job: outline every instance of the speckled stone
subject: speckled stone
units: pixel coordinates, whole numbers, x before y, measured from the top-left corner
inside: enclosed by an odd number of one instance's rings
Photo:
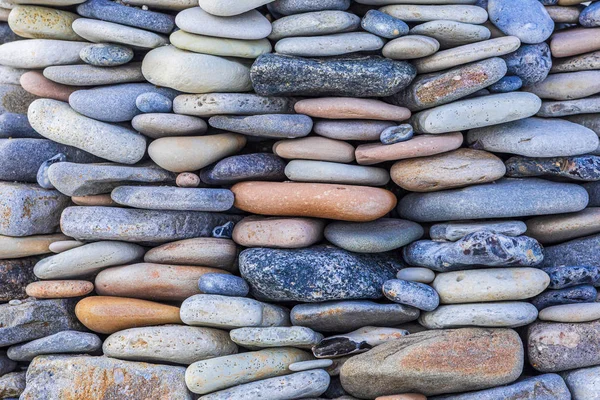
[[[52,335],[48,336],[23,344],[11,346],[7,352],[10,359],[17,361],[31,361],[39,355],[69,353],[90,353],[95,352],[101,348],[102,342],[100,338],[95,334],[76,331],[63,331]]]
[[[48,39],[31,39],[31,40],[8,42],[0,46],[0,63],[3,65],[18,68],[39,69],[54,65],[62,65],[75,64],[81,61],[79,57],[80,50],[88,45],[86,42],[67,41]]]
[[[490,39],[491,34],[489,29],[484,26],[447,20],[437,20],[426,22],[415,26],[410,30],[411,34],[417,34],[431,37],[437,40],[440,44],[442,49],[464,45]]]
[[[12,31],[16,34],[25,38],[50,39],[70,41],[79,41],[83,39],[74,32],[71,27],[72,22],[79,17],[78,15],[67,11],[32,5],[15,5],[8,16],[8,23]]]
[[[59,233],[54,234],[21,237],[0,236],[0,259],[6,259],[19,258],[50,253],[52,251],[48,248],[54,243],[68,239],[69,238]]]
[[[101,85],[110,85],[133,82],[144,82],[144,77],[141,70],[141,64],[138,62],[133,62],[124,65],[108,67],[85,64],[58,66],[51,66],[44,69],[43,76],[49,80],[62,85],[81,86],[85,87]]]
[[[198,286],[201,292],[205,294],[214,294],[228,296],[238,296],[243,297],[248,295],[249,291],[249,285],[241,278],[236,276],[219,273],[207,273],[202,275],[198,281]]]
[[[0,301],[5,302],[15,299],[24,299],[28,296],[25,291],[25,286],[32,282],[38,280],[33,271],[33,267],[39,259],[37,256],[17,259],[0,261]]]
[[[41,139],[42,137],[30,125],[26,115],[14,113],[4,113],[0,115],[0,138],[4,139],[7,138],[32,138]]]
[[[285,97],[265,97],[254,94],[246,93],[210,93],[208,94],[186,94],[177,96],[174,101],[174,111],[179,114],[184,114],[205,117],[211,117],[217,115],[232,115],[281,114],[288,114],[293,112],[293,99]]]
[[[600,84],[598,80],[600,77],[600,71],[595,70],[591,71],[583,71],[551,74],[546,79],[542,81],[524,88],[525,91],[533,93],[543,99],[564,100],[578,99],[600,93]]]
[[[548,274],[550,278],[550,283],[548,287],[551,289],[561,289],[575,286],[583,284],[587,284],[596,285],[600,283],[600,267],[593,265],[571,266],[573,265],[558,265],[560,266],[546,267],[541,269]]]
[[[234,266],[237,256],[237,249],[235,244],[232,240],[212,238],[207,237],[205,238],[196,238],[171,242],[151,249],[144,255],[144,261],[153,263],[187,265],[196,265],[219,268],[229,271],[236,269]]]
[[[600,50],[592,52],[574,56],[554,60],[552,65],[551,72],[573,72],[587,70],[592,70],[600,68]]]
[[[390,60],[378,57],[367,57],[351,59],[347,58],[336,58],[324,60],[317,60],[273,54],[266,54],[261,56],[256,60],[251,69],[251,77],[254,89],[259,95],[269,96],[278,95],[320,96],[379,97],[392,95],[407,86],[416,74],[414,67],[406,62]]]
[[[517,36],[523,43],[530,44],[534,44],[543,42],[550,37],[554,29],[554,23],[542,4],[536,0],[507,0],[503,1],[495,0],[489,0],[487,9],[489,14],[489,20],[505,34]]]
[[[548,307],[540,311],[539,315],[539,319],[543,321],[564,322],[571,322],[575,323],[592,321],[600,319],[600,303],[590,302],[592,303],[587,303],[565,304]]]
[[[330,246],[316,246],[311,248],[292,250],[283,250],[263,248],[246,249],[239,255],[240,273],[248,282],[255,296],[273,301],[294,301],[315,302],[331,300],[377,299],[382,297],[381,286],[386,280],[394,278],[397,271],[402,267],[401,263],[388,254],[355,254]],[[295,285],[289,284],[295,281]]]
[[[92,44],[82,49],[79,53],[81,60],[91,65],[98,66],[109,67],[122,65],[128,63],[132,59],[134,54],[131,48],[114,44]]]
[[[468,234],[480,231],[488,231],[501,234],[507,236],[519,236],[527,231],[527,227],[523,221],[501,221],[464,222],[462,223],[456,222],[452,222],[432,225],[429,230],[429,234],[432,240],[441,241],[455,241],[462,238]]]
[[[221,160],[214,165],[206,168],[201,171],[200,177],[202,181],[208,184],[227,185],[247,180],[258,181],[279,181],[285,179],[284,171],[285,163],[282,159],[273,154],[267,153],[252,153],[254,154],[235,155]]]
[[[319,360],[313,360],[297,362],[297,363],[290,364],[289,369],[295,372],[317,369],[322,368],[327,368],[333,365],[334,361],[330,359],[321,359]]]
[[[90,293],[94,290],[94,284],[88,281],[76,280],[49,280],[30,283],[25,289],[28,296],[40,299],[44,299],[78,297],[84,296]]]
[[[7,374],[0,377],[0,395],[5,396],[11,396],[4,399],[10,400],[14,400],[18,399],[26,387],[26,372],[24,371],[22,372],[12,372]]]
[[[587,368],[570,371],[562,374],[562,376],[566,383],[572,395],[572,400],[598,400],[600,389],[600,380],[598,379],[600,371],[600,367],[590,367],[592,368]]]
[[[408,34],[409,28],[407,24],[403,21],[377,10],[369,10],[361,20],[361,27],[365,30],[384,38],[393,39]]]
[[[272,3],[268,4],[268,7],[275,12],[282,15],[291,15],[314,11],[329,10],[347,10],[350,6],[352,0],[322,0],[317,2],[310,0],[277,0]]]
[[[19,85],[9,84],[0,84],[0,112],[4,113],[7,112],[21,114],[26,114],[30,104],[38,98],[25,90]]]
[[[127,6],[107,0],[89,0],[77,7],[77,13],[84,17],[97,19],[135,27],[155,32],[167,34],[171,32],[175,26],[173,16],[166,14]]]
[[[292,327],[249,327],[233,329],[230,333],[231,338],[235,343],[248,349],[255,349],[275,347],[295,347],[305,349],[309,349],[323,340],[323,335],[310,329],[305,327],[294,326]]]
[[[196,5],[196,7],[187,8],[178,13],[175,19],[177,26],[183,31],[195,34],[216,37],[249,40],[256,40],[265,38],[271,33],[271,24],[258,10],[251,10],[235,16],[226,17],[222,17],[210,14]]]
[[[352,332],[328,337],[312,347],[312,351],[315,357],[319,358],[340,357],[356,354],[363,353],[374,347],[392,340],[396,340],[409,334],[407,330],[367,326]]]
[[[579,212],[561,215],[541,217],[533,218],[527,221],[527,235],[535,238],[543,244],[549,244],[558,243],[584,236],[595,234],[600,232],[600,208],[594,207],[589,207]]]
[[[517,76],[521,78],[523,85],[531,85],[543,81],[547,76],[553,64],[549,46],[545,43],[521,46],[517,51],[503,57],[506,62],[508,74]]]
[[[322,240],[325,221],[319,219],[303,218],[289,218],[250,216],[237,223],[233,231],[233,240],[242,246],[249,247],[290,248],[301,248],[310,246]]]
[[[153,32],[124,25],[95,19],[79,18],[72,22],[72,29],[80,36],[91,42],[98,43],[115,43],[145,49],[153,49],[168,44],[168,39],[164,36]]]
[[[238,133],[245,135],[272,138],[294,138],[307,136],[312,129],[313,123],[311,118],[305,115],[295,114],[269,114],[265,115],[243,116],[214,116],[209,119],[209,125],[215,128]]]
[[[388,121],[366,120],[318,120],[314,122],[313,130],[316,134],[333,139],[345,140],[368,141],[378,140],[382,132],[387,128],[395,126],[395,123]]]
[[[228,189],[192,188],[152,187],[126,186],[119,186],[112,191],[111,198],[117,203],[131,207],[154,210],[208,211],[217,212],[227,211],[232,207],[234,200],[232,192]]]
[[[137,109],[144,113],[170,113],[172,110],[172,99],[159,93],[153,92],[148,92],[140,94],[136,99],[135,102]]]
[[[539,310],[549,307],[564,304],[587,303],[596,301],[597,289],[590,285],[580,285],[562,289],[554,290],[547,290],[529,300]]]
[[[597,234],[576,239],[560,244],[552,246],[547,246],[544,250],[545,257],[541,266],[546,267],[564,265],[597,265],[597,249],[600,244],[600,234]]]
[[[409,124],[404,124],[400,125],[387,128],[381,132],[380,141],[384,144],[392,144],[405,141],[411,139],[413,136],[413,127]]]
[[[17,366],[17,363],[8,358],[5,351],[1,351],[3,352],[0,352],[0,377],[1,377],[15,370]]]
[[[582,11],[582,7],[574,6],[564,6],[552,5],[545,8],[552,19],[555,23],[564,24],[577,24],[579,21],[579,16]]]
[[[207,132],[207,125],[205,121],[196,117],[185,115],[165,113],[149,113],[137,115],[132,119],[131,123],[133,128],[146,136],[155,139],[172,136],[179,136],[200,135]]]
[[[537,115],[541,117],[558,117],[581,114],[596,113],[600,112],[600,96],[594,96],[581,99],[556,101],[548,101],[542,102],[542,106]]]
[[[382,38],[367,32],[350,32],[346,33],[331,34],[322,36],[296,37],[290,37],[279,40],[275,45],[275,51],[279,54],[291,56],[308,57],[323,57],[340,56],[353,53],[362,52],[370,52],[378,50],[384,46],[384,42]]]
[[[481,24],[485,22],[488,16],[486,11],[479,7],[470,5],[455,4],[451,5],[432,5],[410,4],[396,4],[383,7],[379,10],[406,22],[424,22],[436,20],[448,20],[468,23]]]
[[[568,180],[583,181],[595,181],[600,180],[600,157],[591,155],[580,156],[545,158],[512,157],[505,162],[506,166],[506,176],[511,177],[526,177],[537,176],[560,177]]]
[[[354,14],[342,11],[334,10],[328,10],[324,11],[320,11],[304,13],[296,15],[285,16],[272,22],[273,30],[269,37],[272,40],[278,40],[286,37],[307,36],[314,36],[354,31],[358,29],[361,22],[360,17]]]
[[[436,291],[428,285],[421,283],[408,281],[397,279],[393,279],[385,282],[383,286],[383,294],[390,300],[394,302],[411,306],[424,311],[432,311],[438,307],[440,300]]]
[[[516,91],[521,88],[523,84],[521,78],[517,76],[505,76],[497,82],[489,86],[488,89],[491,93],[507,93]]]
[[[538,315],[536,307],[527,302],[505,302],[493,303],[488,303],[459,304],[451,305],[443,305],[432,311],[422,313],[419,319],[419,323],[428,329],[439,329],[458,328],[468,326],[473,326],[491,328],[514,328],[528,325],[535,321]]]
[[[600,26],[600,8],[598,4],[593,3],[586,6],[581,12],[578,19],[579,23],[584,27],[590,28],[591,27],[596,27]]]

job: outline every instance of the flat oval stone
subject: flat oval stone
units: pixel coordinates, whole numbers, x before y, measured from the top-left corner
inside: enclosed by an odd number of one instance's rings
[[[259,57],[252,66],[250,73],[254,89],[259,95],[268,96],[337,96],[360,97],[382,97],[391,95],[406,87],[415,76],[416,72],[413,66],[405,62],[370,56],[358,58],[335,58],[319,60],[273,54],[266,54]]]
[[[416,35],[423,35],[437,40],[442,48],[449,48],[468,44],[482,41],[490,39],[491,33],[489,29],[484,26],[448,20],[434,20],[417,25],[410,29],[410,33]]]
[[[323,237],[323,230],[326,223],[322,220],[306,218],[284,218],[270,217],[250,216],[237,223],[233,231],[233,240],[240,245],[247,247],[293,248],[301,248],[310,246],[320,241]]]
[[[354,161],[354,147],[347,142],[315,136],[297,139],[283,140],[276,142],[273,146],[273,152],[284,159],[307,159],[321,161],[325,161],[347,163]]]
[[[492,218],[505,218],[575,212],[582,210],[588,203],[587,192],[578,185],[565,183],[551,182],[537,178],[518,179],[514,178],[504,178],[496,182],[445,191],[425,193],[412,193],[401,199],[398,208],[401,216],[418,222]],[[541,196],[546,200],[542,205],[538,201]],[[469,208],[464,208],[460,204],[470,204]]]
[[[439,42],[436,39],[420,35],[409,35],[401,38],[394,39],[389,42],[383,47],[382,52],[383,55],[388,58],[398,60],[405,60],[426,57],[438,51],[440,46]]]
[[[249,285],[241,278],[236,276],[223,274],[221,270],[221,273],[206,273],[201,276],[198,281],[198,286],[201,292],[207,294],[214,294],[228,296],[236,296],[243,297],[248,295],[249,291]]]
[[[179,114],[193,115],[203,117],[211,117],[217,115],[233,114],[242,115],[271,114],[288,114],[293,112],[293,99],[282,97],[265,97],[247,93],[211,93],[209,94],[183,95],[177,96],[174,101],[174,111]]]
[[[520,89],[523,84],[521,79],[517,76],[505,76],[497,82],[487,88],[492,93],[506,93],[516,91]]]
[[[352,32],[350,33],[341,33],[322,36],[300,37],[290,37],[279,40],[275,46],[275,51],[279,54],[292,56],[311,57],[317,57],[336,56],[353,53],[367,51],[375,51],[382,48],[384,44],[383,39],[377,36],[367,32]]]
[[[396,276],[397,278],[402,280],[416,282],[425,283],[429,283],[433,282],[436,276],[434,272],[428,268],[416,267],[407,267],[409,268],[404,268],[399,271]]]
[[[167,325],[163,326],[154,326],[126,329],[112,334],[104,341],[102,348],[104,355],[118,359],[159,363],[167,362],[188,365],[201,360],[233,354],[237,353],[238,348],[231,340],[227,332],[211,328],[194,327],[175,325]]]
[[[144,30],[123,25],[116,23],[85,18],[79,18],[72,23],[72,28],[78,35],[91,42],[98,43],[105,43],[107,42],[121,44],[143,49],[153,49],[168,44],[168,39],[162,35]]]
[[[535,296],[543,292],[549,285],[550,279],[546,273],[536,268],[491,268],[487,269],[479,269],[441,273],[437,275],[432,285],[439,295],[441,304],[476,303],[480,302],[524,300]]]
[[[545,99],[564,100],[576,99],[585,97],[600,93],[600,83],[597,82],[600,78],[600,71],[580,71],[574,72],[551,74],[545,80],[524,88],[524,90],[535,94],[541,98]]]
[[[526,302],[503,302],[499,303],[486,303],[443,305],[432,311],[422,313],[418,320],[420,324],[429,329],[442,329],[455,328],[469,326],[474,326],[494,328],[513,328],[528,325],[536,320],[538,313],[537,309],[531,304]]]
[[[590,302],[592,303],[567,304],[552,306],[542,309],[539,314],[539,319],[543,321],[563,322],[570,323],[575,323],[592,321],[600,319],[600,303]]]
[[[396,5],[390,5],[382,7],[380,11],[407,22],[424,22],[436,20],[448,20],[467,23],[483,24],[488,18],[486,10],[480,7],[469,5],[423,5],[417,4],[413,5],[401,4]]]
[[[552,306],[564,304],[587,303],[591,303],[595,302],[597,295],[597,289],[590,285],[581,285],[555,290],[547,290],[538,295],[530,300],[533,305],[540,310]]]
[[[145,55],[142,65],[142,71],[145,78],[154,85],[172,88],[183,92],[192,93],[231,92],[243,92],[253,89],[250,79],[249,68],[241,63],[210,55],[193,53],[180,50],[173,46],[164,46],[153,50]],[[195,79],[190,81],[189,77],[194,75]]]
[[[94,353],[102,347],[102,341],[97,335],[90,333],[74,331],[63,331],[24,344],[14,345],[7,349],[7,353],[9,358],[16,361],[31,361],[36,357],[40,355],[51,354],[74,353]]]
[[[349,333],[332,336],[326,338],[312,348],[313,353],[317,358],[336,357],[343,357],[354,354],[363,353],[376,346],[392,340],[396,340],[404,336],[410,334],[406,330],[391,328],[385,328],[368,326]]]
[[[175,18],[175,22],[180,29],[186,32],[196,34],[216,37],[249,40],[254,40],[266,38],[271,32],[271,22],[256,10],[251,10],[235,16],[226,17],[222,17],[210,14],[199,7],[192,7],[179,12]]]
[[[506,169],[502,160],[490,153],[478,150],[466,149],[458,149],[453,151],[433,156],[398,161],[393,166],[390,172],[392,180],[399,186],[406,190],[416,192],[428,192],[494,181],[504,176]]]
[[[84,245],[85,243],[74,240],[63,240],[65,241],[60,241],[52,243],[49,247],[49,250],[53,252],[54,253],[59,253],[79,247]]]
[[[560,265],[558,266],[546,267],[542,269],[549,275],[550,279],[549,289],[561,289],[582,284],[588,284],[597,285],[600,281],[600,267],[589,265],[576,266],[568,265]]]
[[[274,0],[245,0],[234,3],[236,4],[227,3],[223,3],[217,0],[199,0],[199,4],[202,9],[213,15],[225,17],[234,16],[239,15],[273,1]]]
[[[25,289],[28,296],[43,299],[78,297],[84,296],[91,293],[94,289],[94,286],[92,282],[79,280],[55,280],[51,281],[45,281],[33,282],[27,285]]]
[[[5,139],[12,138],[10,139],[32,138],[39,139],[43,138],[30,125],[26,115],[14,113],[4,113],[0,115],[0,138]]]
[[[394,302],[414,307],[424,311],[430,311],[434,310],[439,306],[440,300],[437,292],[428,285],[422,283],[402,280],[398,279],[393,279],[386,281],[383,285],[383,293],[385,297]]]
[[[401,262],[386,254],[356,254],[331,246],[317,246],[309,248],[289,250],[262,248],[253,248],[242,251],[239,257],[240,273],[248,282],[254,295],[272,301],[292,301],[315,302],[332,300],[377,299],[382,298],[381,287],[386,280],[393,279],[396,273],[402,266]]]
[[[501,234],[507,236],[519,236],[526,232],[527,228],[526,224],[521,221],[510,221],[498,220],[500,221],[462,222],[452,222],[432,225],[429,230],[429,234],[432,240],[439,241],[456,241],[471,233],[481,231],[487,231]]]
[[[250,213],[281,216],[293,216],[312,217],[361,222],[371,221],[384,216],[394,207],[397,201],[393,193],[383,189],[361,186],[308,183],[250,182],[241,182],[231,188],[235,196],[234,206]]]
[[[594,113],[600,112],[600,95],[586,98],[573,100],[551,101],[544,101],[540,110],[537,115],[541,117],[559,117],[579,114]]]
[[[596,181],[600,179],[600,157],[591,155],[586,155],[582,156],[578,156],[547,158],[538,158],[512,157],[505,161],[507,172],[506,176],[515,177],[543,176],[554,177],[560,177],[567,180],[584,181]]]
[[[552,38],[550,42],[550,47],[552,51],[552,55],[556,57],[565,57],[577,55],[594,51],[600,50],[600,41],[598,35],[600,28],[589,28],[587,29],[576,29],[557,32]]]
[[[80,59],[90,65],[108,67],[117,66],[125,64],[132,60],[134,54],[131,48],[114,44],[91,44],[80,51]]]
[[[503,57],[506,62],[509,74],[517,76],[522,79],[522,84],[526,86],[534,84],[543,81],[547,76],[553,66],[553,62],[549,46],[545,43],[530,45],[523,45],[516,51]]]
[[[21,238],[6,236],[0,236],[0,259],[6,259],[26,257],[50,253],[50,249],[49,248],[52,243],[68,239],[68,237],[61,234],[51,234],[49,235],[30,236]]]
[[[230,133],[224,133],[215,135],[201,136],[179,137],[168,137],[160,138],[152,142],[148,147],[148,153],[151,159],[164,169],[175,172],[181,172],[196,171],[237,152],[245,146],[246,142],[246,138],[241,135]],[[176,154],[177,158],[172,157]]]
[[[562,242],[584,236],[595,234],[600,232],[600,208],[594,207],[590,207],[576,213],[552,216],[531,218],[527,222],[527,235],[533,237],[544,244],[550,244]]]
[[[410,120],[415,132],[435,134],[459,131],[504,123],[529,117],[536,114],[541,106],[540,98],[529,93],[516,92],[510,93],[495,94],[477,98],[457,101],[415,114]]]
[[[331,366],[335,363],[330,359],[321,359],[319,360],[315,360],[303,361],[291,364],[290,363],[289,369],[294,372],[311,370],[321,368],[326,368]]]
[[[176,241],[152,248],[144,255],[144,261],[151,263],[188,265],[196,265],[219,268],[230,271],[234,270],[234,265],[237,255],[237,249],[235,244],[232,240],[206,237],[208,238],[198,238]]]
[[[597,377],[600,371],[600,367],[590,367],[566,372],[562,374],[562,376],[566,383],[573,397],[572,398],[576,400],[589,398],[595,400],[594,397],[597,395],[600,384]]]
[[[188,8],[194,7],[198,5],[198,2],[193,0],[124,0],[123,3],[132,5],[141,6],[145,5],[149,7],[154,8],[169,10],[174,10],[179,11]],[[73,0],[65,0],[68,1],[75,1]],[[61,1],[66,1],[64,0],[58,0]]]
[[[313,131],[318,135],[334,139],[345,140],[369,141],[377,140],[385,129],[396,125],[395,123],[386,121],[368,120],[318,120],[314,122]]]
[[[33,39],[31,40],[10,42],[0,45],[0,63],[3,65],[18,68],[39,69],[54,65],[62,65],[75,64],[80,62],[79,54],[80,50],[88,45],[86,42],[69,41],[48,39]]]
[[[227,189],[188,188],[156,187],[121,186],[114,189],[111,194],[111,197],[116,203],[130,207],[157,210],[211,211],[214,212],[220,212],[229,210],[233,205],[234,200],[233,193]]]
[[[376,253],[390,251],[406,245],[420,238],[423,234],[423,228],[418,224],[411,221],[388,218],[383,218],[372,222],[361,223],[347,222],[333,222],[328,225],[325,230],[325,236],[331,243],[348,251],[360,253]]]
[[[417,319],[420,313],[418,309],[400,304],[381,304],[364,300],[357,301],[336,301],[320,303],[302,304],[294,306],[291,312],[291,320],[293,325],[309,327],[319,332],[340,332],[354,330],[368,325],[385,326],[393,326]]]
[[[272,23],[272,32],[268,37],[272,40],[277,40],[288,37],[305,36],[316,36],[354,31],[358,29],[360,25],[360,19],[357,15],[342,11],[332,10],[309,12],[295,15],[287,16],[277,19]]]
[[[215,128],[228,131],[240,133],[245,135],[272,138],[294,138],[307,136],[311,132],[313,124],[312,119],[306,115],[296,114],[266,114],[264,115],[240,116],[214,116],[209,119],[209,125]]]
[[[133,164],[142,159],[146,150],[146,141],[144,137],[129,129],[94,120],[81,115],[76,112],[67,104],[52,99],[39,99],[32,103],[28,112],[28,118],[33,128],[47,138],[62,144],[70,145],[111,161],[128,164]]]
[[[320,161],[300,160],[291,160],[285,168],[285,174],[289,180],[300,182],[333,183],[372,186],[381,186],[386,185],[389,181],[389,173],[386,169]]]
[[[381,37],[391,39],[406,35],[409,31],[408,25],[403,21],[377,10],[371,9],[366,13],[361,21],[361,27],[365,30]]]
[[[316,2],[309,0],[277,0],[272,3],[268,3],[268,7],[273,11],[282,15],[290,15],[314,11],[327,10],[346,10],[350,7],[351,1],[349,0],[323,0]]]
[[[49,8],[30,5],[17,5],[11,11],[8,18],[8,23],[12,31],[21,37],[37,39],[51,39],[71,41],[79,41],[84,39],[75,33],[71,27],[72,22],[80,16],[70,12]]]
[[[144,80],[141,69],[141,64],[138,62],[112,67],[104,67],[85,64],[61,66],[51,66],[44,69],[44,76],[48,79],[54,82],[66,85],[85,86],[108,85],[133,82],[143,82]]]
[[[323,340],[323,335],[306,327],[292,326],[294,327],[253,327],[233,329],[230,333],[231,339],[237,344],[249,349],[256,349],[274,347],[295,347],[305,349],[309,349]]]
[[[40,257],[28,257],[24,258],[0,261],[0,283],[3,287],[0,290],[0,301],[12,303],[14,302],[19,303],[23,299],[27,298],[25,286],[39,279],[33,274],[33,267]]]
[[[174,136],[181,136],[200,135],[206,132],[207,126],[205,121],[196,117],[185,115],[161,113],[148,113],[144,114],[136,115],[131,122],[133,128],[137,131],[151,138],[156,139],[163,137]]]
[[[272,47],[268,39],[249,40],[222,38],[218,38],[210,36],[198,35],[186,32],[182,30],[179,30],[170,35],[169,39],[172,45],[180,49],[200,53],[226,57],[236,57],[253,59],[263,54],[271,52]]]
[[[372,99],[342,98],[337,97],[326,98],[307,99],[301,100],[295,103],[294,108],[297,113],[304,114],[317,118],[338,119],[367,119],[400,121],[410,118],[410,111],[403,107],[394,106],[381,101]]]
[[[548,39],[553,32],[554,28],[554,22],[542,4],[536,0],[510,0],[506,1],[488,0],[488,11],[490,21],[504,33],[510,35],[518,37],[522,43],[531,44],[540,43]]]
[[[363,144],[358,146],[355,153],[357,162],[361,165],[370,165],[388,161],[429,156],[454,150],[460,147],[463,141],[463,135],[459,132],[455,132],[442,135],[418,135],[409,140],[389,145],[378,143]]]
[[[600,52],[597,51],[592,52],[570,57],[553,60],[550,72],[556,73],[559,72],[573,72],[587,70],[592,70],[600,68]]]
[[[60,84],[47,79],[41,72],[35,71],[29,71],[22,75],[20,81],[21,86],[28,92],[37,96],[68,102],[69,95],[77,90],[81,89],[81,87],[71,86]]]
[[[136,99],[135,102],[137,109],[144,113],[170,113],[172,110],[172,99],[162,94],[155,92],[148,92],[140,94]]]
[[[202,170],[200,176],[203,182],[210,184],[224,185],[231,184],[246,180],[257,180],[276,181],[284,179],[284,174],[285,162],[276,155],[268,153],[255,153],[253,154],[245,154],[228,157],[220,161],[215,165]]]

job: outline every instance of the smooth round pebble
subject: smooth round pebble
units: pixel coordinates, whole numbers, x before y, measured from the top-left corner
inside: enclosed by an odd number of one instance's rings
[[[236,296],[245,297],[249,292],[249,285],[241,278],[236,276],[216,273],[208,273],[201,276],[198,282],[198,286],[201,292],[207,294],[214,294],[228,296]]]
[[[433,54],[439,50],[440,44],[436,39],[430,37],[418,35],[409,35],[395,39],[394,39],[387,43],[383,48],[382,52],[385,57],[397,60],[405,60],[425,57]]]
[[[397,279],[387,280],[383,285],[383,294],[390,300],[394,302],[411,306],[424,311],[431,311],[435,309],[439,306],[440,300],[436,291],[430,286],[422,283]]]
[[[435,278],[435,273],[431,269],[419,267],[409,267],[401,269],[397,274],[396,277],[401,280],[425,283],[427,284],[433,282]]]
[[[600,303],[591,302],[589,303],[568,304],[552,306],[545,308],[539,312],[539,319],[543,321],[562,322],[575,323],[592,321],[600,319]]]
[[[136,98],[135,102],[136,106],[141,112],[146,113],[168,113],[172,111],[172,100],[166,96],[153,92],[149,92],[141,94]]]
[[[115,44],[92,44],[81,49],[79,55],[82,61],[88,64],[96,66],[107,67],[117,66],[125,64],[132,60],[134,53],[131,48]]]
[[[74,280],[60,280],[56,281],[46,280],[47,281],[42,281],[30,283],[25,289],[28,296],[43,299],[66,298],[84,296],[91,293],[94,289],[93,283],[88,281]]]
[[[178,174],[176,179],[176,183],[178,187],[187,188],[195,188],[199,186],[201,181],[200,180],[199,176],[193,173],[189,172],[184,172],[179,174]]]

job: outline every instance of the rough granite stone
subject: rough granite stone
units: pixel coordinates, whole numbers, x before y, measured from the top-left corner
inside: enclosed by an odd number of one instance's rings
[[[393,279],[385,282],[383,286],[383,294],[390,300],[394,302],[411,306],[424,311],[431,311],[436,309],[439,305],[440,300],[438,294],[431,286],[421,283],[408,281],[397,279]]]
[[[26,386],[26,372],[12,372],[0,377],[0,396],[7,400],[17,400],[24,390]]]
[[[519,236],[526,232],[527,226],[523,221],[483,221],[481,222],[465,222],[461,223],[455,222],[444,223],[432,225],[429,230],[429,234],[432,240],[441,241],[456,241],[471,233],[481,231],[487,231],[500,234],[507,236]]]
[[[506,167],[506,176],[511,177],[527,177],[536,176],[559,177],[577,181],[596,181],[600,180],[600,157],[592,155],[579,156],[544,158],[512,157],[505,161]]]
[[[545,267],[564,265],[599,265],[598,260],[598,249],[600,245],[600,234],[598,234],[576,239],[560,244],[544,248],[544,261],[540,266]]]
[[[63,331],[24,344],[14,345],[9,348],[7,352],[8,356],[13,360],[18,361],[31,361],[39,355],[69,353],[93,353],[102,348],[102,341],[96,334],[76,331]]]
[[[279,181],[285,179],[284,169],[286,165],[284,161],[276,155],[268,153],[255,153],[253,154],[248,154],[231,156],[217,162],[214,166],[208,167],[202,170],[200,176],[201,180],[205,183],[215,185],[224,185],[233,184],[245,180],[260,181],[267,180]]]
[[[0,302],[6,302],[15,299],[25,299],[27,295],[24,288],[30,283],[38,280],[33,271],[33,267],[40,257],[26,257],[17,259],[0,260]]]
[[[530,299],[530,301],[538,310],[557,305],[582,303],[595,302],[597,295],[597,289],[590,285],[580,285],[556,290],[548,290]]]

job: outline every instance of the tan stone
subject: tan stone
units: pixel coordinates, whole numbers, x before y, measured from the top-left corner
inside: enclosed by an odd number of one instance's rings
[[[109,334],[126,329],[136,327],[171,324],[182,324],[179,314],[179,307],[172,306],[145,300],[118,297],[100,296],[87,297],[78,302],[75,309],[75,313],[78,319],[89,329],[95,332]]]
[[[302,159],[348,163],[354,161],[354,147],[347,142],[316,136],[303,138],[283,140],[276,142],[273,146],[273,152],[280,157],[287,159]]]
[[[75,33],[71,26],[74,21],[79,18],[79,15],[69,12],[51,8],[31,5],[17,5],[11,11],[8,18],[8,23],[12,31],[21,37],[37,39],[48,39],[65,40],[84,41],[84,39]]]
[[[100,194],[102,195],[78,196],[73,196],[71,199],[74,204],[81,206],[102,206],[119,207],[122,206],[114,202],[109,194]]]
[[[551,18],[555,23],[573,23],[577,24],[579,21],[579,17],[581,10],[579,7],[552,6],[545,6],[546,11],[547,11]]]
[[[302,218],[286,218],[250,216],[237,223],[233,231],[233,240],[242,246],[251,247],[290,248],[300,248],[307,247],[320,241],[323,237],[323,233],[325,221],[316,219]]]
[[[13,237],[0,235],[0,259],[5,259],[18,258],[44,254],[51,252],[49,247],[52,243],[69,239],[67,236],[60,234],[52,234],[50,235],[42,235],[22,237]]]
[[[549,244],[567,241],[576,238],[594,234],[600,232],[600,207],[590,207],[579,212],[573,213],[538,217],[530,219],[526,221],[527,227],[526,235],[534,238],[543,244]]]
[[[43,299],[64,298],[85,296],[94,290],[94,286],[92,282],[81,280],[51,280],[47,281],[41,281],[30,283],[25,289],[28,296]]]
[[[590,52],[600,50],[600,28],[579,28],[565,31],[560,31],[552,36],[550,43],[550,47],[553,57],[566,57]]]
[[[144,257],[144,262],[166,264],[193,265],[212,267],[223,269],[229,271],[234,271],[236,267],[234,265],[237,258],[237,246],[232,240],[219,238],[194,238],[167,243],[149,250]]]
[[[66,102],[68,102],[70,94],[77,90],[84,89],[80,87],[64,85],[52,81],[43,76],[42,72],[36,71],[29,71],[22,75],[20,79],[20,83],[24,90],[34,95],[45,98],[49,98]]]
[[[422,395],[423,394],[411,393],[404,393],[406,394],[401,394],[377,397],[375,400],[427,400],[426,396]]]
[[[86,243],[75,240],[64,240],[60,241],[54,242],[49,245],[49,250],[54,253],[59,253],[79,247],[83,246]]]
[[[501,159],[485,151],[461,148],[447,153],[431,156],[398,161],[393,166],[391,170],[391,179],[399,186],[406,190],[417,192],[429,192],[452,188],[464,187],[469,185],[490,182],[500,178],[505,175],[506,169]]]
[[[184,172],[179,174],[176,179],[176,185],[180,187],[193,188],[195,188],[199,186],[201,181],[200,180],[199,176],[193,173],[188,172]]]
[[[459,148],[463,142],[463,135],[459,132],[455,132],[441,135],[418,135],[407,141],[397,143],[389,145],[378,143],[365,144],[358,146],[355,153],[357,162],[362,165],[371,165],[387,161],[429,156],[446,152]]]
[[[407,35],[390,41],[383,47],[382,52],[383,55],[388,58],[398,60],[403,60],[419,58],[429,56],[438,51],[440,47],[440,43],[435,39],[430,37],[419,35]]]
[[[383,217],[395,207],[397,200],[392,192],[378,188],[359,186],[328,184],[285,182],[243,182],[235,185],[231,188],[235,195],[235,207],[251,213],[267,215],[312,217],[361,222],[374,220]]]
[[[585,2],[587,0],[559,0],[558,3],[558,5],[562,6],[566,6],[575,5]]]
[[[357,119],[380,120],[400,121],[408,119],[411,115],[410,111],[406,108],[392,105],[379,100],[342,97],[326,97],[301,100],[295,103],[294,109],[298,113],[308,115],[312,117],[332,119]]]
[[[201,276],[207,273],[218,273],[229,274],[228,272],[214,268],[195,266],[168,265],[148,263],[139,263],[130,265],[114,267],[103,270],[97,275],[95,281],[96,291],[99,295],[138,298],[161,301],[182,301],[191,296],[201,293],[198,287],[198,281]]]

